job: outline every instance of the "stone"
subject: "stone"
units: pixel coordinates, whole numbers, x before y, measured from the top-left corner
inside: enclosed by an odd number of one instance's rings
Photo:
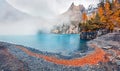
[[[116,64],[120,66],[120,60],[116,60]]]
[[[59,30],[53,30],[52,33],[59,33]]]
[[[107,47],[103,47],[103,49],[111,49],[113,47],[111,46],[105,46]]]
[[[116,58],[116,59],[120,60],[120,56],[119,54]]]

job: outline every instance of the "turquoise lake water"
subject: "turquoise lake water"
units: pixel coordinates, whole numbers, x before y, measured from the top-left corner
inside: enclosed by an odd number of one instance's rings
[[[86,46],[86,42],[88,42],[84,40],[80,40],[80,35],[78,34],[37,34],[39,35],[20,36],[0,36],[0,41],[11,43],[15,44],[22,45],[33,48],[37,49],[41,51],[44,51],[56,53],[60,53],[66,55],[64,54],[68,54],[72,52],[82,50],[87,48]]]

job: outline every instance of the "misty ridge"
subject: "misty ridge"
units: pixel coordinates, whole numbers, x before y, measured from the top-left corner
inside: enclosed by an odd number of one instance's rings
[[[85,11],[85,7],[82,5],[73,5],[74,3],[72,5],[70,4],[69,8],[66,10],[67,11],[59,15],[53,16],[51,17],[53,18],[46,18],[50,16],[48,15],[47,15],[44,17],[37,16],[33,16],[31,15],[18,10],[18,9],[15,8],[11,5],[5,0],[0,0],[0,11],[1,9],[0,16],[0,35],[33,35],[39,33],[37,32],[51,33],[51,29],[52,31],[55,27],[56,29],[56,26],[62,26],[63,24],[67,24],[67,25],[71,24],[71,21],[77,21],[77,23],[81,21],[81,16],[83,11]],[[75,8],[72,8],[73,7]],[[75,10],[72,10],[73,9]]]

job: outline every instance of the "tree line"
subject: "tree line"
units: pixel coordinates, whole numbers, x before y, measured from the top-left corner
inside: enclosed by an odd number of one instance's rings
[[[100,29],[105,29],[109,31],[110,32],[112,32],[113,31],[115,27],[119,27],[120,29],[120,4],[119,0],[112,0],[112,2],[108,1],[110,0],[103,1],[105,0],[101,1],[99,5],[98,4],[97,12],[93,12],[92,15],[93,16],[89,16],[84,12],[82,15],[82,22],[79,23],[80,31],[83,32],[96,31]]]

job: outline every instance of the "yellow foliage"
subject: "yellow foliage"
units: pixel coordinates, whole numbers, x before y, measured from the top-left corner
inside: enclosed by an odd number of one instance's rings
[[[108,2],[110,1],[106,1],[106,3],[104,3],[104,7],[102,6],[98,7],[98,14],[94,13],[88,17],[87,17],[86,13],[84,13],[82,14],[82,18],[84,22],[83,26],[84,24],[84,28],[88,27],[86,28],[90,30],[96,29],[97,27],[97,29],[101,28],[105,28],[111,31],[113,31],[114,27],[117,26],[118,27],[119,26],[120,28],[120,3],[118,3],[118,0],[116,0],[112,3],[112,4]],[[85,22],[88,20],[91,20],[89,22]],[[83,29],[85,30],[87,29],[85,29]],[[97,16],[99,17],[96,17]]]
[[[100,17],[104,14],[103,8],[101,7],[98,8],[98,13]]]
[[[107,23],[107,18],[105,16],[101,16],[100,21],[105,23],[106,21]]]
[[[84,22],[87,21],[88,18],[85,12],[82,14],[82,19]]]
[[[100,21],[104,23],[108,29],[113,30],[114,26],[114,24],[117,24],[115,23],[119,24],[120,18],[119,14],[120,16],[120,11],[119,7],[116,7],[119,5],[117,1],[117,0],[113,3],[116,5],[110,8],[110,3],[108,1],[104,4],[104,8],[99,7],[98,12],[99,10],[99,15],[101,16],[100,19]]]
[[[115,7],[119,7],[119,5],[118,0],[114,0],[114,5]]]
[[[105,4],[105,10],[108,11],[110,10],[110,5],[107,1]]]

